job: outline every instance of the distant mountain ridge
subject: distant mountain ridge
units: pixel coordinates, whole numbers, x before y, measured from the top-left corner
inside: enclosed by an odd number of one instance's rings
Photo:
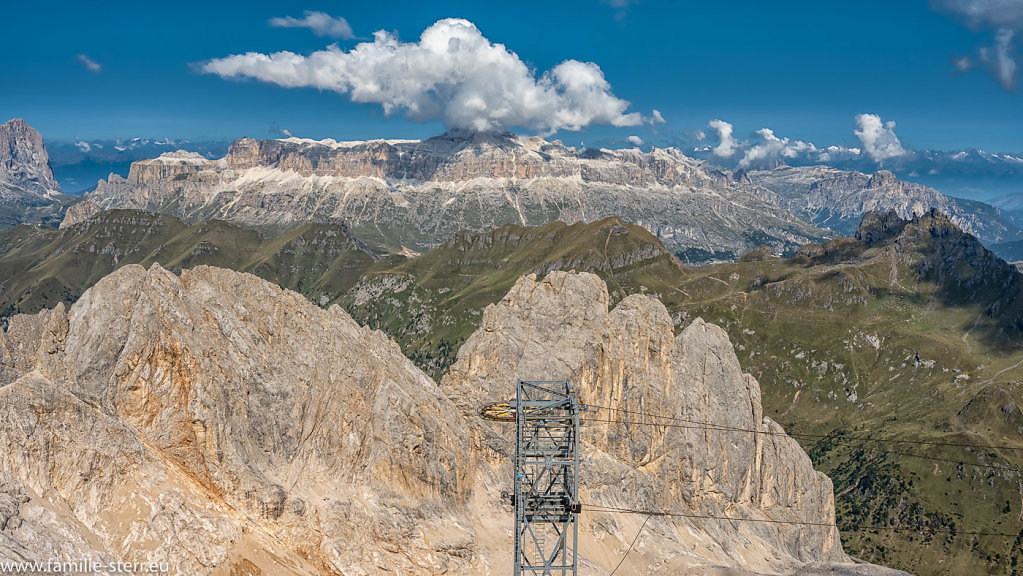
[[[122,139],[78,140],[68,141],[60,140],[48,142],[47,147],[55,179],[59,182],[63,190],[70,194],[79,194],[94,189],[99,180],[109,178],[110,174],[127,175],[132,162],[143,159],[154,158],[166,152],[181,150],[198,153],[209,159],[222,157],[226,152],[230,142],[226,140],[193,141],[180,139],[131,137]]]
[[[105,208],[130,208],[174,214],[191,223],[216,217],[274,232],[308,221],[343,220],[357,237],[393,251],[404,249],[422,251],[443,242],[460,229],[485,230],[507,223],[538,226],[553,221],[591,221],[614,215],[652,230],[672,251],[696,250],[729,257],[763,243],[788,253],[808,241],[830,236],[802,219],[761,200],[702,169],[695,161],[672,149],[643,153],[633,150],[576,150],[560,143],[502,133],[451,132],[423,141],[390,141],[346,142],[301,140],[235,140],[225,158],[210,161],[195,154],[176,153],[134,163],[127,178],[114,177],[100,184],[65,219],[66,226]]]
[[[560,143],[506,132],[486,133],[455,130],[427,140],[318,141],[296,138],[273,140],[237,139],[223,158],[212,160],[199,153],[173,152],[133,163],[127,177],[110,176],[64,218],[68,225],[102,209],[129,208],[174,214],[190,223],[219,218],[275,234],[305,222],[344,220],[357,236],[384,250],[421,252],[444,241],[460,229],[482,231],[507,223],[541,225],[551,221],[592,221],[613,215],[651,230],[669,249],[687,261],[728,260],[761,244],[790,255],[801,244],[853,232],[865,211],[894,209],[906,219],[934,208],[949,214],[959,226],[991,245],[1023,240],[1023,230],[997,209],[980,202],[954,198],[927,187],[903,181],[884,169],[872,175],[820,166],[729,172],[710,171],[676,149],[577,150]]]
[[[994,207],[978,201],[951,197],[931,188],[898,179],[891,171],[883,170],[870,174],[821,166],[792,167],[784,166],[770,170],[738,171],[733,176],[739,186],[768,201],[773,202],[799,215],[805,216],[818,226],[829,228],[843,235],[852,235],[865,213],[878,210],[882,211],[895,210],[901,218],[911,218],[934,209],[946,214],[963,230],[976,236],[988,245],[1023,240],[1023,233],[1010,218]]]

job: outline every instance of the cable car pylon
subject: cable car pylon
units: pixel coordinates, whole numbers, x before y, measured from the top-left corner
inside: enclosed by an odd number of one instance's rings
[[[514,422],[516,429],[514,461],[514,493],[511,497],[514,509],[515,527],[514,575],[543,576],[576,576],[578,564],[578,515],[581,510],[578,494],[580,405],[569,381],[528,381],[518,380],[515,399],[485,405],[479,412],[484,419],[501,422]]]

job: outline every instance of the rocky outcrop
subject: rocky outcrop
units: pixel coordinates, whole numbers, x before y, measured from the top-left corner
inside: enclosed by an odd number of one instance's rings
[[[250,574],[371,573],[383,570],[434,574],[460,566],[462,573],[472,572],[473,560],[460,557],[473,535],[465,505],[471,489],[472,456],[465,445],[462,424],[433,384],[384,335],[358,327],[341,309],[321,310],[301,297],[248,275],[203,266],[176,276],[158,267],[127,266],[103,280],[70,309],[16,317],[0,342],[0,488],[0,501],[19,501],[2,534],[15,556],[42,560],[52,557],[167,561],[176,574],[228,573],[241,567]]]
[[[0,181],[30,193],[42,196],[51,196],[60,194],[60,187],[54,178],[49,163],[49,159],[41,134],[20,118],[16,118],[0,125]]]
[[[675,519],[653,518],[642,547],[630,555],[626,568],[632,575],[739,566],[758,573],[792,573],[808,562],[846,563],[836,528],[798,523],[832,523],[834,508],[831,480],[814,470],[801,447],[762,413],[758,382],[742,373],[724,330],[698,319],[675,337],[670,316],[655,298],[631,295],[609,312],[607,288],[593,275],[556,272],[539,281],[533,276],[523,278],[500,303],[485,310],[482,327],[465,343],[442,386],[466,415],[473,414],[485,403],[514,396],[514,379],[570,379],[587,408],[581,477],[583,499],[594,505],[678,513]],[[621,521],[612,514],[592,512],[580,530],[583,554],[595,557],[626,548],[640,526],[631,522],[625,530],[609,528]],[[514,441],[508,426],[476,424],[473,444],[489,457],[491,464],[509,475],[508,448]],[[723,516],[769,522],[736,522],[705,518]]]
[[[825,235],[805,221],[704,171],[696,162],[675,150],[576,150],[560,143],[513,135],[453,131],[424,141],[383,141],[355,142],[238,139],[223,160],[206,160],[177,153],[133,164],[127,179],[113,176],[66,216],[64,226],[82,220],[99,209],[126,208],[166,212],[192,222],[216,218],[276,231],[308,221],[344,220],[358,237],[371,238],[395,251],[405,247],[421,252],[446,240],[459,230],[488,230],[505,223],[539,225],[554,221],[591,221],[614,215],[652,230],[672,251],[694,246],[709,251],[743,252],[758,244],[770,244],[780,253]]]
[[[769,170],[753,171],[747,174],[752,183],[742,187],[759,197],[772,200],[794,213],[805,216],[817,225],[850,235],[855,232],[862,216],[871,211],[886,212],[893,209],[899,218],[908,219],[924,214],[934,209],[949,215],[960,228],[991,244],[1023,239],[1023,232],[995,208],[981,202],[947,196],[931,188],[898,179],[891,171],[881,170],[871,175],[822,166],[786,167]]]
[[[360,327],[336,306],[326,311],[253,276],[202,266],[176,275],[157,267],[125,266],[89,290],[74,306],[14,318],[0,338],[0,559],[43,560],[54,558],[166,562],[172,574],[483,574],[505,572],[511,550],[511,516],[499,493],[510,485],[508,429],[482,422],[474,411],[481,402],[506,397],[516,376],[572,378],[591,413],[583,448],[583,496],[590,503],[664,510],[698,517],[654,518],[627,562],[631,574],[665,573],[682,567],[807,574],[839,569],[851,574],[876,574],[878,567],[846,566],[835,528],[831,484],[777,425],[762,417],[757,381],[741,372],[724,331],[698,320],[676,338],[664,307],[651,297],[630,296],[609,313],[606,287],[593,275],[553,273],[542,281],[524,277],[500,304],[487,309],[483,326],[464,346],[457,363],[440,388],[414,367],[384,335]],[[585,511],[580,530],[585,565],[610,570],[643,520],[636,517]],[[651,413],[737,428],[647,426]],[[793,522],[780,524],[709,519],[700,515]]]

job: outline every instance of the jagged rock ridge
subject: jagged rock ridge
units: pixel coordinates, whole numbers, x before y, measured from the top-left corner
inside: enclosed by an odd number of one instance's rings
[[[416,574],[478,574],[504,572],[511,551],[510,516],[498,492],[508,484],[508,440],[472,411],[484,397],[503,396],[512,379],[506,369],[574,378],[585,401],[704,418],[770,431],[773,435],[633,429],[619,420],[594,426],[585,439],[584,497],[593,501],[727,514],[739,517],[834,520],[830,481],[813,471],[799,447],[761,416],[757,382],[741,372],[723,331],[699,321],[675,338],[665,311],[652,297],[632,296],[608,313],[606,288],[593,276],[553,273],[541,282],[525,277],[499,306],[488,309],[485,325],[466,345],[450,375],[438,389],[381,334],[359,327],[336,306],[326,311],[255,277],[205,266],[174,275],[162,269],[128,266],[102,280],[72,307],[15,317],[0,344],[0,558],[21,560],[54,557],[168,561],[177,574],[368,574],[389,571]],[[726,567],[782,574],[845,560],[834,528],[692,520],[652,521],[651,545],[639,545],[629,561],[633,574],[660,573],[682,566]],[[582,551],[590,565],[611,568],[639,521],[583,514]],[[875,567],[848,567],[849,573],[881,573]]]
[[[575,150],[559,143],[509,134],[477,134],[454,131],[423,141],[382,141],[357,142],[236,139],[225,158],[210,161],[196,154],[174,153],[133,164],[127,179],[113,176],[66,216],[65,225],[78,222],[99,209],[130,208],[167,212],[191,222],[217,217],[247,225],[278,230],[303,222],[335,218],[346,221],[356,236],[395,250],[406,247],[419,251],[449,239],[458,229],[487,230],[507,222],[533,226],[557,220],[569,222],[596,220],[614,215],[652,230],[671,250],[696,248],[711,252],[740,253],[758,244],[771,244],[780,252],[828,235],[804,220],[732,186],[726,179],[708,173],[678,150]]]

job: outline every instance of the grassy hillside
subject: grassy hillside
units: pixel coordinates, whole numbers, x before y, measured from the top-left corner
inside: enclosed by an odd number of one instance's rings
[[[624,223],[617,218],[608,218],[597,222],[568,225],[559,221],[532,229],[508,224],[490,232],[477,234],[463,233],[419,257],[391,268],[379,267],[369,273],[339,302],[360,322],[385,331],[401,345],[407,356],[437,379],[453,361],[460,345],[478,326],[484,306],[501,300],[521,275],[533,273],[542,276],[554,270],[584,270],[594,272],[604,279],[615,302],[630,293],[655,292],[655,286],[666,287],[682,277],[681,267],[652,234],[640,227]]]
[[[379,260],[341,226],[305,225],[275,238],[261,238],[256,232],[218,221],[189,226],[174,217],[130,210],[116,210],[101,213],[88,220],[63,230],[25,225],[0,231],[0,316],[5,317],[22,312],[29,313],[54,306],[58,302],[72,303],[89,287],[118,267],[128,264],[150,265],[156,262],[170,270],[205,264],[250,272],[302,293],[314,301],[329,300],[351,287],[363,272]]]

